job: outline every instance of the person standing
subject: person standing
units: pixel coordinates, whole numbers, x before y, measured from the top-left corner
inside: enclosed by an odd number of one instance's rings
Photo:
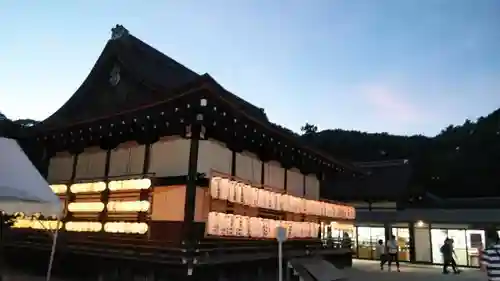
[[[395,235],[391,235],[391,239],[388,240],[386,244],[387,251],[388,255],[388,270],[391,271],[391,267],[393,262],[395,262],[396,263],[397,271],[400,272],[400,268],[399,261],[398,257],[399,249]]]
[[[376,246],[376,255],[377,257],[380,261],[380,266],[381,270],[383,270],[384,264],[387,262],[388,258],[387,260],[386,248],[383,242],[384,241],[380,239],[379,241],[378,239],[378,243]]]
[[[487,235],[488,237],[492,237],[490,239],[491,243],[482,251],[480,258],[481,264],[486,271],[487,275],[489,281],[500,281],[500,240],[496,231],[497,230],[491,229]]]

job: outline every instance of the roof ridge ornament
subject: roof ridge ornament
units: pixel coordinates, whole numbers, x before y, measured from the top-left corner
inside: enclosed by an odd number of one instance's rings
[[[117,86],[120,81],[121,78],[120,73],[120,67],[117,65],[115,65],[112,70],[111,69],[109,81],[112,86]]]
[[[111,40],[116,40],[126,36],[129,35],[129,31],[122,25],[117,24],[114,28],[111,29],[112,34],[111,35]]]

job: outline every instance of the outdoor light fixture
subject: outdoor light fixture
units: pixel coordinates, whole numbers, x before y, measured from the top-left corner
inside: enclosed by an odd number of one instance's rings
[[[106,232],[115,233],[140,234],[145,234],[148,230],[148,224],[146,223],[130,222],[109,222],[104,224],[104,229]]]
[[[151,180],[146,178],[147,179],[141,179],[123,180],[113,181],[109,182],[109,183],[108,187],[110,191],[114,191],[133,190],[138,190],[147,189],[151,187]]]
[[[101,231],[103,225],[99,222],[78,222],[70,221],[65,224],[65,228],[67,231],[84,232],[97,232]]]
[[[149,210],[150,206],[150,205],[149,201],[142,200],[144,201],[111,201],[107,204],[107,208],[108,212],[145,212]]]
[[[57,184],[55,185],[50,185],[50,186],[52,190],[55,194],[63,194],[67,192],[67,185],[61,184]]]
[[[70,191],[75,194],[80,193],[92,193],[101,192],[105,190],[106,188],[106,183],[102,182],[92,182],[90,183],[80,183],[72,184],[70,187]]]
[[[71,212],[100,212],[104,210],[104,204],[101,202],[73,202],[68,204],[68,210]]]

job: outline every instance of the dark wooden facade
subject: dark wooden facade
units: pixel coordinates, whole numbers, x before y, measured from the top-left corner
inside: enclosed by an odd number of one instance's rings
[[[150,231],[147,237],[138,235],[98,233],[76,235],[62,232],[58,250],[65,256],[89,256],[95,262],[120,260],[154,264],[159,266],[167,264],[180,272],[180,276],[197,276],[210,271],[208,265],[276,260],[275,241],[240,239],[204,239],[204,222],[195,222],[196,187],[208,186],[207,175],[198,171],[200,142],[209,139],[224,143],[232,152],[233,168],[236,153],[247,151],[257,156],[262,163],[262,171],[265,162],[276,161],[285,169],[283,175],[286,189],[287,170],[294,168],[304,175],[313,174],[320,180],[326,176],[342,174],[342,178],[363,176],[366,171],[352,164],[339,161],[303,143],[291,132],[270,122],[263,111],[226,90],[207,74],[199,75],[166,56],[132,35],[123,26],[115,26],[113,34],[86,80],[69,100],[54,114],[33,128],[27,136],[20,140],[32,160],[44,174],[48,176],[50,158],[60,153],[72,154],[71,175],[64,183],[68,185],[91,180],[109,182],[120,178],[110,176],[110,162],[112,150],[127,142],[134,142],[145,146],[141,172],[127,178],[151,178],[154,186],[185,185],[183,222],[174,223],[150,224]],[[168,136],[178,136],[189,141],[189,149],[186,174],[172,177],[159,177],[150,171],[151,145]],[[86,149],[97,146],[105,152],[102,177],[93,179],[76,179],[77,161]],[[350,257],[349,249],[324,248],[318,239],[287,242],[284,255],[291,257],[315,254],[333,257],[337,256]],[[12,239],[12,248],[25,247],[31,251],[36,248],[47,250],[50,243],[45,237],[28,230],[20,230]],[[141,190],[136,194],[141,198],[149,198],[152,190]],[[75,195],[68,192],[64,200],[68,204],[75,201]],[[109,202],[109,192],[102,192],[100,202]],[[97,219],[103,223],[110,214],[103,211]],[[136,221],[144,221],[147,217],[139,216]],[[65,219],[73,215],[69,212]]]

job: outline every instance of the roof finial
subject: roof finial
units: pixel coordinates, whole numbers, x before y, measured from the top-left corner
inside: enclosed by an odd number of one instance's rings
[[[118,24],[110,31],[112,31],[111,40],[116,40],[126,36],[130,33],[129,32],[124,26]]]

